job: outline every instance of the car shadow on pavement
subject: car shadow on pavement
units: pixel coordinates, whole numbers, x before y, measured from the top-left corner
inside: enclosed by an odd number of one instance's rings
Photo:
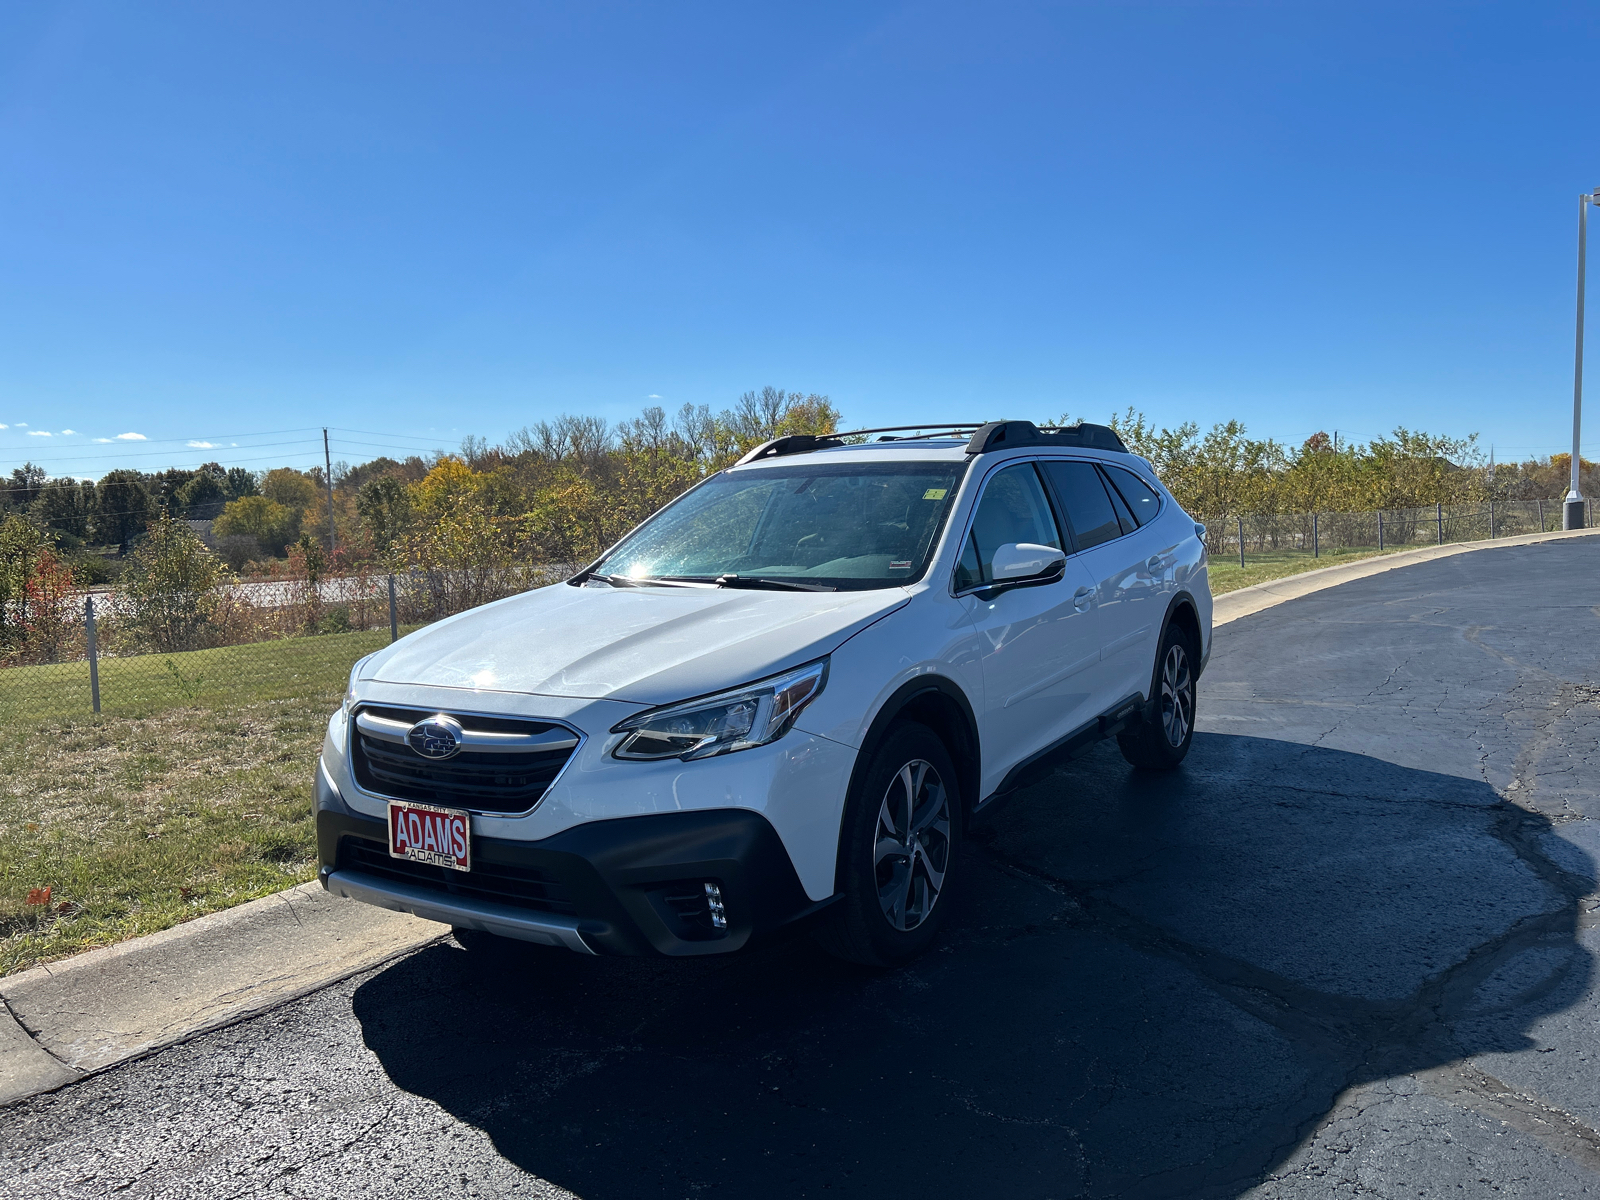
[[[1018,796],[976,828],[965,852],[966,890],[941,946],[909,968],[877,973],[837,963],[797,936],[725,959],[638,961],[536,953],[519,963],[489,964],[445,942],[406,959],[360,986],[353,1001],[365,1040],[395,1083],[487,1133],[505,1159],[588,1200],[695,1196],[1233,1196],[1282,1162],[1351,1085],[1527,1045],[1530,1023],[1581,998],[1593,968],[1576,935],[1579,897],[1593,889],[1595,870],[1550,857],[1549,821],[1504,801],[1485,784],[1290,742],[1202,733],[1184,769],[1165,776],[1132,771],[1106,746]]]

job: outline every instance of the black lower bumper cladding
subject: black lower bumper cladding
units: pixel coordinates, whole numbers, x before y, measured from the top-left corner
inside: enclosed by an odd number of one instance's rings
[[[575,924],[584,944],[598,954],[684,956],[735,951],[755,937],[792,923],[826,905],[809,901],[777,832],[760,814],[736,809],[665,813],[591,822],[536,842],[474,836],[470,873],[388,857],[386,821],[353,813],[335,798],[318,796],[317,837],[324,887],[333,872],[350,873],[370,886],[394,885],[396,892],[415,895],[419,887],[442,902],[466,909],[516,910]],[[720,927],[713,919],[706,883],[716,885],[726,924]]]

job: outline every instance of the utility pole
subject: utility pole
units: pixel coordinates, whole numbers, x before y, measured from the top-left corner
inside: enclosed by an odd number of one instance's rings
[[[1580,195],[1577,290],[1573,425],[1570,489],[1564,501],[1563,529],[1579,529],[1585,526],[1585,504],[1580,485],[1580,448],[1586,253],[1586,222],[1588,206],[1600,198],[1600,189]]]
[[[334,499],[333,482],[331,472],[331,458],[329,447],[328,429],[324,426],[323,433],[325,456],[325,480],[328,494],[329,510],[330,559],[337,551],[334,515]]]

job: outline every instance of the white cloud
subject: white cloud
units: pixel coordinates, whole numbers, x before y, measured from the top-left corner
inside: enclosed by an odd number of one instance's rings
[[[61,430],[62,436],[74,436],[78,432],[69,429]]]
[[[651,394],[647,396],[647,399],[656,400],[662,399],[661,395],[655,394]]]
[[[217,448],[216,444],[207,441],[191,440],[186,443],[189,448],[202,449],[213,449]]]
[[[92,439],[93,443],[102,444],[107,444],[113,441],[111,438],[100,437]]]
[[[17,422],[17,428],[27,428],[27,423],[25,422]]]
[[[7,424],[0,423],[0,430],[3,430],[9,428]]]
[[[29,430],[29,436],[47,437],[51,437],[52,435],[50,431],[36,430]]]
[[[116,435],[115,440],[124,441],[143,441],[148,440],[146,436],[140,433],[134,432],[127,432]]]

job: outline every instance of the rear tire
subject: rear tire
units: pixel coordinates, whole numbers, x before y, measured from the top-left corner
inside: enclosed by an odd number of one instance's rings
[[[1153,675],[1151,701],[1145,705],[1141,721],[1117,736],[1117,742],[1126,761],[1136,768],[1150,770],[1172,770],[1181,764],[1189,751],[1194,731],[1196,694],[1195,651],[1190,639],[1177,625],[1169,624],[1164,632]]]
[[[842,897],[828,911],[815,937],[828,952],[847,960],[881,968],[905,962],[924,951],[936,938],[948,912],[957,864],[963,809],[955,767],[940,739],[928,727],[910,721],[893,729],[882,742],[848,800],[841,825],[838,882]]]

